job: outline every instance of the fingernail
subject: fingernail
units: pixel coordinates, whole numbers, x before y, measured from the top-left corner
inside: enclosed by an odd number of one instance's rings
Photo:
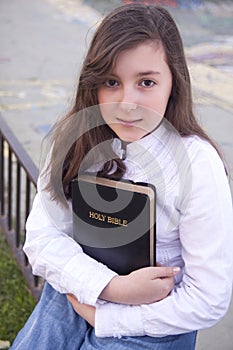
[[[174,273],[176,273],[180,272],[180,267],[174,267],[173,270]]]

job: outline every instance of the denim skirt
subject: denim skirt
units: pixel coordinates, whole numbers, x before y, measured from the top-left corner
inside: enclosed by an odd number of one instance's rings
[[[196,338],[197,332],[192,332],[179,335],[171,335],[163,337],[151,337],[147,336],[114,338],[116,337],[100,338],[95,336],[94,329],[83,319],[75,312],[64,294],[61,294],[56,291],[46,282],[40,300],[23,328],[18,334],[10,349],[11,350],[103,350],[171,350],[191,350],[195,349]]]

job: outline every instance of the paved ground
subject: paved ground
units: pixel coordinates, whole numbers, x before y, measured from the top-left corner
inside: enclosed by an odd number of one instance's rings
[[[27,151],[37,164],[39,163],[41,141],[53,123],[67,108],[72,98],[77,76],[91,33],[88,29],[94,27],[104,12],[119,4],[121,0],[88,0],[84,1],[76,0],[1,0],[0,5],[0,110],[5,119],[12,128]],[[221,146],[224,152],[230,168],[233,174],[233,113],[232,94],[233,72],[232,62],[233,56],[233,1],[221,1],[219,6],[214,2],[204,3],[200,0],[166,1],[180,28],[183,37],[194,88],[194,97],[197,113],[204,127]],[[216,326],[211,329],[200,332],[198,337],[197,350],[232,350],[233,304],[226,317]]]

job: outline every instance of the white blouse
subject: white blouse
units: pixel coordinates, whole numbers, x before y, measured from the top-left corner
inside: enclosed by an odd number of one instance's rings
[[[95,330],[97,337],[122,336],[141,336],[146,335],[158,337],[192,331],[212,326],[226,314],[231,298],[233,275],[233,222],[231,194],[224,167],[215,149],[207,142],[196,136],[182,138],[165,120],[157,130],[138,141],[128,144],[125,150],[121,150],[121,142],[117,138],[113,142],[113,149],[120,156],[124,155],[124,160],[127,170],[124,177],[132,180],[152,183],[156,186],[157,200],[156,236],[157,241],[156,260],[165,266],[181,266],[181,271],[176,278],[175,288],[166,299],[151,304],[135,306],[99,301],[98,296],[116,274],[105,266],[84,254],[81,248],[72,238],[72,211],[70,202],[67,209],[49,199],[49,194],[43,190],[43,179],[38,180],[38,190],[26,226],[27,232],[24,250],[28,257],[34,274],[44,277],[58,292],[74,294],[80,302],[96,306]]]

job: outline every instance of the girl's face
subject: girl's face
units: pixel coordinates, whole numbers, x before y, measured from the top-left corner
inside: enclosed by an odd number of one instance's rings
[[[138,140],[152,131],[157,127],[163,118],[171,91],[172,85],[172,74],[167,64],[164,49],[160,43],[148,41],[137,46],[137,47],[121,52],[118,57],[114,68],[105,81],[98,89],[97,95],[102,115],[105,121],[113,131],[117,134],[120,139],[130,142]]]

